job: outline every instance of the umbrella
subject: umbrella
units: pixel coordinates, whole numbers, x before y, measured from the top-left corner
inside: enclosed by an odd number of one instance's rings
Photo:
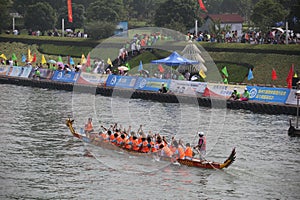
[[[71,29],[67,29],[64,31],[68,32],[73,33],[73,30]]]
[[[54,60],[48,60],[48,63],[52,64],[56,64],[56,61]]]
[[[59,66],[63,68],[64,68],[64,64],[61,62],[58,62],[56,63],[58,67]]]
[[[118,70],[128,71],[128,67],[123,66],[119,66],[121,67],[118,67]]]

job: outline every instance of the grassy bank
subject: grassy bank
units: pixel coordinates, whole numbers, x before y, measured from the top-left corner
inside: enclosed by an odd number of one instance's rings
[[[300,72],[300,49],[299,45],[260,45],[240,44],[200,43],[206,49],[220,70],[225,65],[227,68],[229,75],[229,82],[236,83],[258,84],[282,86],[286,87],[286,79],[289,69],[292,64],[295,64],[295,70]],[[87,55],[93,48],[89,45],[85,46],[86,39],[76,38],[57,38],[49,37],[53,40],[56,39],[60,40],[59,45],[55,44],[32,44],[30,45],[17,42],[0,42],[1,48],[0,53],[4,53],[8,58],[14,53],[16,54],[20,64],[22,54],[27,55],[28,48],[30,48],[33,55],[35,52],[37,56],[37,62],[41,62],[41,53],[45,54],[46,60],[52,59],[57,60],[59,54],[62,56],[64,61],[67,62],[67,56],[70,55],[75,59],[75,62],[79,62],[81,54]],[[149,54],[145,54],[130,61],[131,66],[138,66],[140,60],[143,60],[144,65],[148,62],[154,59],[157,59],[157,55]],[[254,79],[247,81],[248,66],[254,67],[253,71]],[[271,76],[272,70],[273,68],[277,71],[278,80],[272,81]],[[75,40],[81,45],[66,45],[63,39],[67,39],[67,42]],[[242,49],[239,53],[230,49]],[[293,53],[281,54],[277,52],[291,52]],[[260,53],[253,53],[253,50],[256,50]],[[249,50],[252,53],[244,53]],[[268,51],[274,52],[276,53],[268,53]],[[42,38],[34,37],[40,39]],[[221,49],[224,51],[219,51]]]

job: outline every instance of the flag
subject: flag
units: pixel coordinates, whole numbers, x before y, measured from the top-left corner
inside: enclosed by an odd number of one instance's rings
[[[202,69],[199,71],[199,75],[204,79],[206,78],[206,75]]]
[[[275,69],[272,69],[272,80],[277,80],[277,75]]]
[[[162,73],[165,71],[161,64],[158,65],[158,70]]]
[[[139,66],[138,71],[142,71],[143,69],[142,61],[141,60]]]
[[[32,62],[36,62],[36,55],[35,53],[31,61]]]
[[[208,12],[204,5],[203,1],[202,0],[198,0],[201,11],[202,10],[206,12]]]
[[[70,57],[69,62],[70,65],[74,65],[75,64],[72,57]]]
[[[108,64],[112,66],[113,65],[111,60],[109,59],[111,58],[108,58],[107,63]]]
[[[131,68],[128,62],[126,62],[125,66],[129,69],[127,70],[131,70]]]
[[[226,66],[224,66],[221,71],[227,78],[228,76],[228,74]]]
[[[26,62],[26,57],[23,53],[22,56],[22,62]]]
[[[71,0],[67,0],[68,14],[68,20],[69,22],[73,22],[72,11],[72,4]]]
[[[292,80],[294,73],[294,64],[292,64],[292,66],[290,68],[288,75],[286,79],[287,85],[288,88],[292,88]]]
[[[251,68],[249,68],[248,76],[248,80],[250,80],[254,78]]]
[[[1,54],[0,57],[4,59],[5,60],[7,60],[6,56],[3,54]]]
[[[86,63],[86,59],[84,55],[85,54],[82,54],[81,61],[81,65]]]
[[[298,78],[298,76],[296,72],[295,73],[293,77],[295,78]]]
[[[30,49],[28,47],[27,58],[27,62],[31,62],[32,58]]]
[[[62,62],[63,63],[62,57],[60,56],[59,55],[57,62]]]
[[[17,58],[14,52],[12,55],[12,60],[15,61],[17,60]]]
[[[46,64],[47,63],[45,58],[43,54],[42,55],[41,63],[44,64]]]
[[[91,66],[90,55],[91,54],[88,54],[86,64],[87,66]]]

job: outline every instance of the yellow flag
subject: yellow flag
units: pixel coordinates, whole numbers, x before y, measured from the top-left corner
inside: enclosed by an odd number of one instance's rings
[[[7,60],[6,56],[3,54],[1,54],[0,57],[6,60]]]
[[[29,62],[31,62],[33,58],[32,58],[30,49],[28,47],[28,51],[27,60]]]
[[[199,75],[204,79],[206,78],[206,76],[203,70],[202,69],[199,71]]]
[[[298,78],[297,73],[295,73],[293,77],[296,78]]]
[[[81,61],[81,65],[86,63],[86,59],[84,55],[85,54],[82,54]]]
[[[110,58],[108,58],[107,63],[108,64],[112,66],[112,62]]]
[[[44,64],[46,64],[47,63],[45,58],[43,54],[42,55],[41,63]]]

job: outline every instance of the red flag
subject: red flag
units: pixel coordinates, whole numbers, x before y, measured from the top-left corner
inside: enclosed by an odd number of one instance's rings
[[[31,62],[36,62],[36,55],[35,53]]]
[[[88,54],[87,59],[86,66],[91,66],[90,55],[91,54]]]
[[[292,88],[292,80],[294,73],[294,65],[293,63],[289,71],[288,75],[286,79],[288,85],[287,86],[288,88]]]
[[[272,69],[272,80],[277,80],[277,75],[275,69]]]
[[[161,66],[163,65],[158,65],[158,70],[162,73],[165,71],[163,67]]]
[[[68,14],[68,20],[69,22],[73,22],[72,11],[72,4],[71,0],[67,0]]]
[[[208,12],[204,5],[203,1],[202,0],[198,0],[200,7],[200,9],[204,10],[202,11]]]

